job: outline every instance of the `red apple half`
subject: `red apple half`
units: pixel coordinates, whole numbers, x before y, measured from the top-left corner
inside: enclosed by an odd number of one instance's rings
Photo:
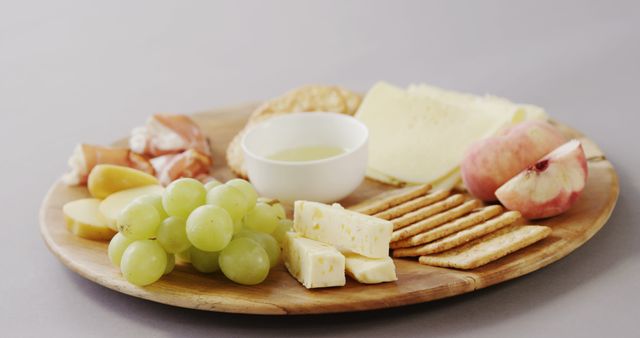
[[[551,217],[564,212],[570,208],[578,198],[586,185],[588,170],[585,154],[581,143],[577,140],[571,140],[549,153],[535,164],[524,170],[497,189],[495,193],[498,199],[507,209],[516,210],[522,213],[523,217],[531,219]]]

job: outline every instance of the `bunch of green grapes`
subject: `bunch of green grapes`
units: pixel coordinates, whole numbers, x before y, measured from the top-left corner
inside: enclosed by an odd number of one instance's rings
[[[162,195],[148,195],[137,198],[124,208],[117,220],[118,233],[109,244],[108,255],[113,265],[120,268],[123,275],[130,283],[141,286],[153,283],[174,269],[176,256],[183,261],[190,262],[195,269],[203,273],[212,273],[220,270],[229,279],[239,284],[252,285],[260,283],[266,279],[270,269],[280,261],[281,241],[285,232],[291,230],[291,221],[286,218],[285,208],[275,200],[258,198],[258,194],[250,183],[241,179],[234,179],[224,183],[213,180],[204,185],[195,179],[183,178],[170,183]]]

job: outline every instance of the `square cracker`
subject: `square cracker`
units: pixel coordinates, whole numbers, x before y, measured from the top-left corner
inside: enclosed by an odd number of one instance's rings
[[[423,232],[460,217],[469,213],[474,209],[480,206],[481,202],[476,199],[472,199],[458,206],[445,211],[405,227],[396,230],[392,233],[391,242],[399,241]]]
[[[435,241],[421,246],[412,247],[393,250],[393,257],[402,257],[419,256],[446,251],[453,248],[464,244],[512,224],[516,221],[521,218],[521,214],[516,211],[509,211],[489,220]]]
[[[491,205],[476,210],[472,213],[463,217],[459,218],[437,227],[397,242],[392,242],[390,247],[393,249],[404,248],[425,244],[447,236],[475,225],[479,223],[484,222],[502,213],[503,209],[500,205]]]
[[[373,214],[373,216],[387,220],[390,220],[404,215],[408,213],[423,207],[428,206],[443,199],[447,197],[451,194],[451,190],[442,190],[438,191],[432,192],[427,195],[418,197],[396,206],[380,212]],[[462,198],[462,195],[459,196]]]
[[[423,195],[427,193],[431,189],[431,185],[426,184],[424,185],[414,186],[396,191],[390,192],[390,194],[383,193],[370,199],[352,206],[348,209],[368,215],[372,215],[389,209]]]
[[[423,256],[419,258],[419,263],[428,265],[461,269],[473,269],[496,260],[545,238],[551,233],[551,228],[546,226],[532,225],[525,225],[523,226],[515,226],[500,230],[461,247],[435,255]]]
[[[457,194],[449,197],[449,198],[407,213],[403,215],[392,219],[393,229],[396,230],[427,218],[434,215],[450,209],[459,205],[465,201],[465,197],[461,194]]]

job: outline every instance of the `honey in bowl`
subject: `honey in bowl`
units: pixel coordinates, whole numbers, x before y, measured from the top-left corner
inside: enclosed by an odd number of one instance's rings
[[[346,150],[340,147],[320,145],[321,146],[308,146],[289,148],[279,151],[267,157],[268,159],[272,160],[292,162],[302,162],[320,160],[337,156],[343,154]]]

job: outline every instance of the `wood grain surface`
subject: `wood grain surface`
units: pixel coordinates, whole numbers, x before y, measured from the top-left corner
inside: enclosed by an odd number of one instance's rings
[[[151,286],[137,287],[125,281],[117,269],[110,264],[106,253],[107,243],[81,239],[69,233],[64,224],[62,206],[69,201],[88,196],[87,189],[79,187],[67,187],[59,180],[53,184],[42,204],[40,212],[41,233],[50,250],[71,270],[92,281],[119,292],[161,303],[182,307],[213,311],[254,314],[310,314],[360,311],[393,307],[429,301],[461,294],[509,280],[541,268],[567,255],[588,240],[605,224],[615,205],[619,191],[618,180],[615,170],[595,144],[575,130],[559,124],[566,135],[582,140],[589,162],[589,177],[584,194],[567,213],[536,223],[553,227],[553,233],[544,240],[482,267],[469,271],[461,271],[420,265],[416,259],[395,259],[399,281],[374,285],[364,285],[348,279],[346,286],[335,288],[307,290],[288,274],[282,264],[272,269],[266,281],[256,286],[242,286],[229,281],[220,273],[208,275],[198,273],[188,265],[178,265],[174,271]],[[214,159],[214,176],[222,181],[234,177],[224,162],[226,145],[242,126],[255,104],[243,105],[194,115],[194,118],[210,138]],[[367,180],[351,195],[341,202],[345,207],[360,202],[390,188],[384,185]]]

